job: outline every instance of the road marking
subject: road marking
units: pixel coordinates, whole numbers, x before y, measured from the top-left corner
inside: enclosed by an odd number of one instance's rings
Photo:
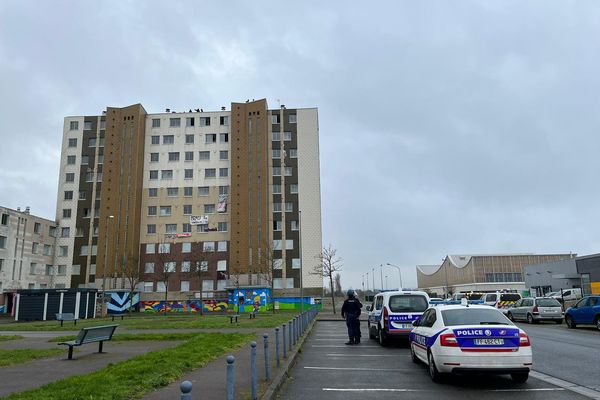
[[[330,353],[325,355],[328,355],[326,356],[339,357],[389,357],[399,357],[399,355],[394,355],[384,354],[386,355],[378,354],[350,354],[334,353]]]
[[[371,368],[365,367],[367,368],[351,367],[318,367],[306,366],[303,368],[307,369],[324,370],[335,370],[358,371],[412,371],[412,369],[389,368]]]
[[[323,391],[348,392],[433,392],[436,390],[428,389],[420,389],[398,388],[322,388]],[[489,392],[524,392],[547,391],[564,391],[564,388],[532,388],[530,389],[525,388],[521,389],[495,389],[483,390]]]
[[[560,387],[565,389],[582,395],[592,399],[600,399],[600,391],[599,391],[570,382],[536,371],[530,371],[530,376],[543,381]]]

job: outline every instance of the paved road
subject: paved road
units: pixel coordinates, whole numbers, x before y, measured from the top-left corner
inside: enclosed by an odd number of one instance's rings
[[[524,323],[517,324],[528,333],[531,339],[534,358],[534,370],[555,377],[590,388],[600,392],[600,332],[592,327],[583,327],[571,330],[564,325],[557,325],[553,323],[543,323],[531,325]]]
[[[524,384],[515,384],[508,376],[470,377],[452,377],[442,384],[433,384],[428,375],[425,365],[416,365],[411,362],[408,347],[403,342],[384,348],[366,338],[360,346],[345,346],[345,326],[343,321],[319,321],[305,345],[297,364],[291,373],[291,377],[279,395],[280,399],[300,400],[305,399],[396,399],[400,397],[404,399],[440,399],[481,400],[484,395],[486,400],[503,399],[509,397],[528,400],[585,399],[589,398],[562,387],[532,377]],[[363,326],[363,339],[367,328]]]

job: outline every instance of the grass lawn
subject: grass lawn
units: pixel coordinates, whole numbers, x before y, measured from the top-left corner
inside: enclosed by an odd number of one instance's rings
[[[141,398],[144,394],[177,380],[185,373],[202,366],[213,359],[245,344],[254,338],[255,334],[240,334],[202,333],[176,347],[152,352],[112,365],[90,374],[74,376],[57,381],[39,388],[11,395],[5,398],[10,400],[21,399],[109,399],[113,400]]]
[[[43,358],[49,357],[60,354],[65,352],[61,349],[0,349],[0,367],[3,367],[12,365],[19,364],[38,359]]]
[[[154,334],[131,334],[115,333],[111,340],[112,341],[178,341],[189,340],[201,334],[199,333],[170,333],[164,334],[160,333]],[[77,335],[68,335],[66,336],[61,336],[50,339],[48,342],[60,342],[74,340]]]
[[[4,341],[21,339],[24,337],[20,335],[0,335],[0,342]]]
[[[231,324],[229,318],[222,314],[212,314],[201,316],[197,314],[152,314],[139,313],[121,320],[112,321],[108,318],[104,320],[100,318],[78,321],[76,326],[67,322],[62,328],[59,322],[53,321],[20,322],[0,325],[0,330],[5,331],[73,331],[85,327],[115,324],[119,324],[121,329],[213,329],[236,328],[272,328],[283,324],[299,313],[294,312],[279,311],[274,314],[270,312],[261,313],[254,319],[250,319],[248,314],[241,314],[238,318],[238,323]]]

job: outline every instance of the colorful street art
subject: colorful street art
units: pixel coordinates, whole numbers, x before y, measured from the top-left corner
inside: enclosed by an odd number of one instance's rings
[[[5,313],[5,307],[6,306],[2,305],[0,307],[0,314]]]
[[[133,302],[130,302],[130,292],[112,292],[106,291],[111,296],[110,301],[107,306],[108,314],[121,314],[129,310],[130,305],[134,311],[139,302],[139,293],[134,292],[133,298]]]
[[[242,288],[238,289],[233,289],[229,291],[229,303],[233,306],[235,311],[240,313],[247,312],[251,312],[256,309],[260,312],[270,310],[271,294],[270,288]],[[240,309],[237,309],[238,305]]]
[[[283,310],[301,310],[301,297],[280,297],[274,299],[276,303],[276,308]],[[321,298],[305,297],[303,299],[304,301],[305,309],[310,308],[316,306],[320,311],[322,308]]]
[[[200,300],[188,300],[184,301],[170,301],[166,303],[166,312],[187,313],[196,313],[200,312]],[[140,311],[147,312],[165,312],[165,301],[140,301]],[[226,311],[228,307],[228,303],[223,301],[209,300],[203,300],[204,306],[202,311],[211,312],[222,312]]]

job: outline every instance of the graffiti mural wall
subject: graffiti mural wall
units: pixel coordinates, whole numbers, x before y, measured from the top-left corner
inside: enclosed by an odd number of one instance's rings
[[[130,307],[130,305],[133,311],[137,308],[139,301],[139,293],[134,292],[133,296],[133,300],[134,301],[130,302],[130,292],[111,292],[107,291],[107,295],[110,294],[110,301],[108,302],[107,309],[108,314],[121,314],[128,311]]]
[[[166,303],[166,312],[187,313],[195,313],[200,312],[200,300],[188,300],[186,301],[170,301]],[[203,312],[223,312],[227,310],[228,306],[228,302],[213,300],[203,300]],[[140,311],[147,312],[165,312],[165,301],[140,301]]]
[[[269,310],[271,306],[271,293],[270,288],[262,288],[247,288],[233,289],[229,291],[229,302],[232,306],[239,305],[239,310],[235,309],[237,311],[241,313],[246,312],[251,312],[256,308],[259,312]]]
[[[280,298],[275,297],[276,307],[281,310],[301,310],[301,297],[284,297],[286,298],[278,297]],[[304,297],[304,308],[310,308],[316,306],[320,310],[322,309],[321,298]]]
[[[0,305],[0,314],[3,313],[5,313],[5,307],[4,305]]]

